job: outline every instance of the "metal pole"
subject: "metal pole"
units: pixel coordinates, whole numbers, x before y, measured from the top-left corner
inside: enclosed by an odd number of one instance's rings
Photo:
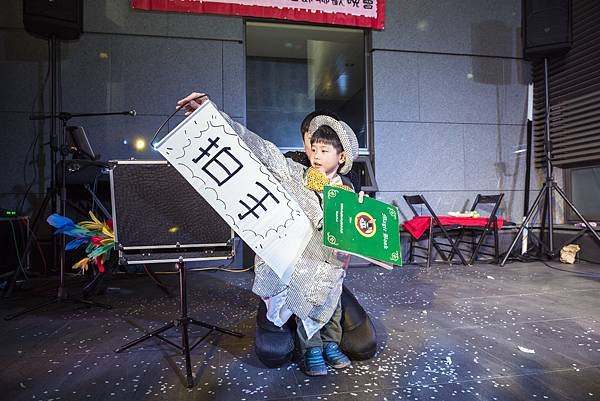
[[[526,131],[527,135],[526,146],[526,158],[525,181],[524,205],[523,220],[524,221],[529,211],[530,191],[531,161],[531,156],[533,128],[533,81],[528,86],[527,115],[527,126]],[[528,249],[528,229],[526,226],[523,231],[521,247],[521,254],[525,254]]]
[[[180,317],[179,321],[181,325],[182,346],[181,347],[184,355],[186,368],[186,380],[188,388],[192,388],[194,384],[191,368],[191,363],[188,330],[190,319],[188,315],[187,294],[187,287],[185,266],[183,257],[181,255],[176,265],[179,272],[180,284]]]
[[[56,170],[57,154],[56,156],[57,146],[56,120],[52,119],[50,122],[50,180],[50,186],[49,190],[50,196],[51,213],[55,213],[58,211],[57,206],[57,201],[58,193],[56,189],[57,181]],[[57,40],[55,35],[52,35],[50,39],[50,58],[49,60],[51,72],[51,113],[56,115],[57,109]],[[56,236],[52,236],[52,265],[56,268],[57,257],[58,239]]]
[[[550,131],[550,115],[549,92],[548,58],[544,58],[544,71],[545,93],[545,125],[544,148],[545,156],[546,178],[546,183],[549,184],[549,190],[547,192],[547,208],[548,230],[548,256],[552,257],[554,256],[553,233],[553,211],[554,207],[552,185],[550,185],[554,181],[552,163],[552,155]]]
[[[57,111],[57,56],[56,54],[57,42],[56,38],[53,34],[50,39],[50,61],[51,77],[51,114],[55,115]],[[51,172],[50,177],[50,190],[54,191],[56,188],[56,152],[57,146],[56,139],[57,141],[56,128],[56,120],[52,119],[50,123],[51,130],[50,133],[50,168]],[[51,208],[52,212],[57,212],[57,193],[53,192],[51,202]]]

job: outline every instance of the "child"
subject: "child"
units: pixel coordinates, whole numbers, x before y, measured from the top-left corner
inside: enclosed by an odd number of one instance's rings
[[[284,154],[284,156],[293,160],[305,166],[309,167],[311,164],[310,160],[311,150],[311,141],[310,143],[311,134],[309,131],[311,121],[317,116],[322,115],[331,117],[336,120],[340,120],[339,116],[335,113],[325,109],[320,109],[307,114],[301,123],[300,132],[302,138],[304,149],[303,151],[289,151]],[[360,191],[360,180],[357,174],[353,171],[350,171],[341,177],[343,183],[354,188],[354,191]]]
[[[341,120],[338,115],[328,110],[322,109],[320,110],[316,110],[306,115],[302,121],[300,127],[300,133],[304,149],[303,151],[289,151],[284,154],[284,156],[308,167],[310,166],[311,145],[310,140],[311,136],[309,130],[312,119],[319,115],[324,115],[329,116],[337,120]]]
[[[332,249],[325,247],[322,240],[323,209],[322,192],[325,185],[343,185],[339,174],[347,174],[358,154],[358,142],[351,128],[343,122],[328,116],[317,116],[310,123],[311,143],[311,167],[306,167],[290,159],[286,159],[275,145],[261,138],[222,113],[224,117],[244,142],[296,200],[313,225],[313,231],[307,246],[300,255],[289,283],[283,283],[268,265],[257,257],[253,291],[265,301],[267,308],[267,318],[280,328],[294,313],[298,322],[298,333],[303,354],[305,373],[309,375],[327,375],[326,363],[335,368],[342,368],[350,365],[350,361],[338,347],[341,337],[340,315],[340,298],[345,270]],[[189,113],[209,98],[193,93],[178,102],[179,107],[184,107]]]
[[[310,144],[309,156],[311,167],[308,168],[305,178],[305,186],[322,195],[323,187],[319,181],[325,175],[327,185],[336,185],[353,190],[345,185],[339,172],[347,169],[344,147],[337,132],[333,128],[336,120],[332,117],[320,115],[313,118],[305,136]],[[350,360],[339,348],[342,335],[341,322],[341,305],[339,301],[332,316],[326,324],[316,333],[312,337],[308,338],[301,319],[297,319],[297,332],[303,357],[305,374],[311,376],[327,375],[326,363],[337,369],[345,368],[351,364]]]

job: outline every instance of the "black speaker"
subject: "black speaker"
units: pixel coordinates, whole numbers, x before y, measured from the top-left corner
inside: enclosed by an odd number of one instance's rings
[[[50,37],[54,36],[60,40],[71,40],[79,38],[82,32],[83,20],[83,0],[23,0],[23,21],[26,31],[34,35],[39,35],[45,37]]]
[[[571,48],[572,40],[572,0],[523,0],[522,18],[524,45],[524,54],[525,58],[538,58],[561,54],[566,52]]]
[[[219,215],[167,161],[150,161],[122,160],[110,162],[113,166],[110,171],[112,211],[115,238],[122,260],[130,264],[176,262],[178,256],[182,255],[189,261],[202,261],[210,257],[223,259],[231,256],[233,241],[232,230]]]

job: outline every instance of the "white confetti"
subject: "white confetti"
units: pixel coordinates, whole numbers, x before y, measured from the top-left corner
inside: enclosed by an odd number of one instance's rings
[[[521,346],[518,346],[518,349],[522,352],[532,354],[536,353],[535,352],[535,350],[526,348]]]
[[[494,280],[496,279],[492,276],[488,275],[487,278],[490,279]]]

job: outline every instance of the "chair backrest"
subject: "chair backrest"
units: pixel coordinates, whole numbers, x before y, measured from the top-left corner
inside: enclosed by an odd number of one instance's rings
[[[415,206],[422,205],[426,208],[429,214],[438,225],[442,225],[439,220],[438,217],[431,207],[422,194],[417,195],[403,195],[403,196],[409,207],[412,211],[415,216],[423,216],[424,214],[419,213],[415,207]]]
[[[485,207],[486,213],[489,209],[489,218],[492,220],[496,219],[496,215],[504,195],[504,193],[493,195],[486,195],[478,194],[471,208],[471,211],[480,210],[485,209],[480,206],[485,205],[483,206],[492,205],[486,208]]]
[[[425,200],[421,195],[403,195],[403,197],[411,210],[415,216],[419,216],[420,214],[416,209],[414,206],[417,205],[424,205],[426,201]]]

